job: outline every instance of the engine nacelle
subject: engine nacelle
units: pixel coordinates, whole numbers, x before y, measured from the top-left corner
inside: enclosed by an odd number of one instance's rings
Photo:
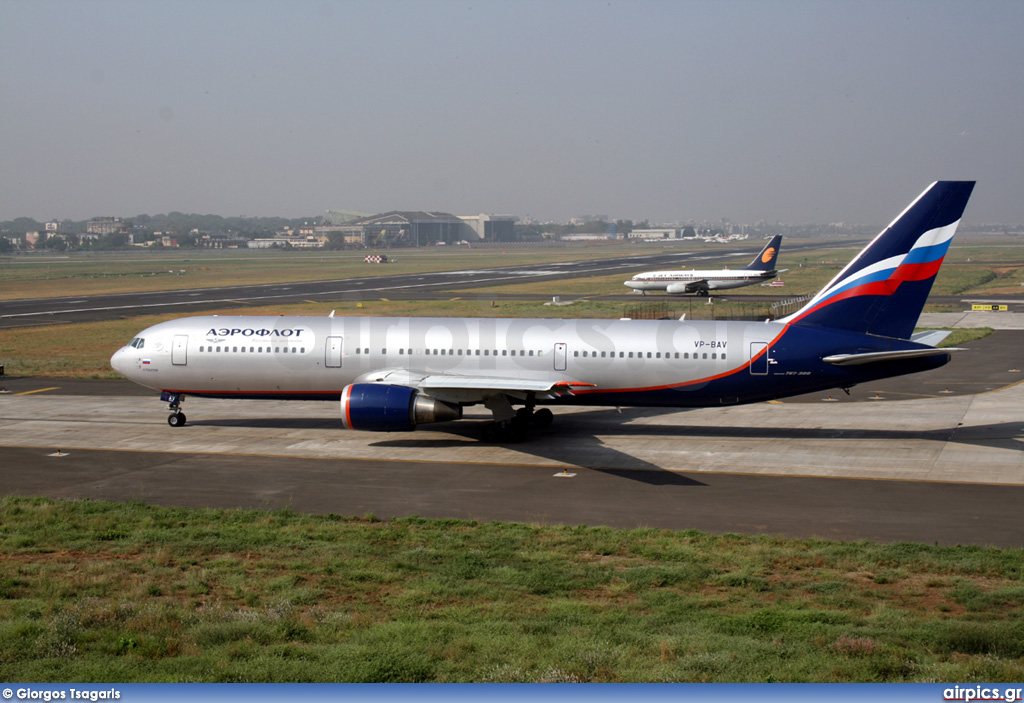
[[[462,406],[451,405],[422,394],[417,390],[406,386],[368,383],[349,384],[343,389],[340,402],[343,425],[348,429],[368,431],[409,431],[419,424],[426,424],[460,419],[462,415]]]
[[[697,291],[701,289],[700,282],[694,282],[677,282],[668,284],[666,288],[666,293],[671,294],[683,294]]]

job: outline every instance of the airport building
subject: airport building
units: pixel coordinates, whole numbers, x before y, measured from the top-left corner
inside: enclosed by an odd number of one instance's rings
[[[345,237],[346,243],[353,246],[380,247],[415,247],[453,244],[466,241],[513,241],[515,236],[514,227],[516,218],[508,215],[491,215],[457,216],[442,212],[404,211],[393,211],[339,224],[323,225],[319,230],[342,233]]]
[[[86,230],[88,234],[102,235],[115,234],[128,234],[132,229],[132,222],[123,220],[115,217],[98,217],[90,219],[87,223]]]
[[[634,229],[628,235],[628,239],[677,239],[681,238],[681,230],[677,228],[657,228],[653,229]]]
[[[515,229],[516,217],[509,215],[493,215],[482,214],[473,216],[459,216],[465,224],[475,234],[477,239],[488,241],[508,242],[516,240]],[[461,238],[469,241],[473,241],[469,236]]]

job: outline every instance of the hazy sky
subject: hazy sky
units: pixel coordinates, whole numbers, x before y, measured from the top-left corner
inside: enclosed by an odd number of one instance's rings
[[[978,179],[967,220],[1024,223],[1024,1],[860,0],[493,1],[167,0],[94,1],[0,0],[0,218],[73,219],[177,211],[228,216],[314,216],[327,209],[448,211],[457,214],[500,213],[560,221],[585,213],[632,219],[887,223],[934,179]]]

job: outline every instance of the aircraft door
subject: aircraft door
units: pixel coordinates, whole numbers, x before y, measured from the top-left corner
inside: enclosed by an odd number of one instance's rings
[[[768,375],[769,359],[768,344],[763,342],[751,342],[749,359],[750,361],[750,374],[755,375]]]
[[[343,337],[337,336],[329,336],[326,343],[325,358],[325,366],[329,368],[340,368],[342,364]]]
[[[171,357],[172,365],[187,365],[187,349],[188,335],[175,335],[172,344]]]
[[[554,371],[565,371],[567,367],[567,343],[556,343],[554,346]]]

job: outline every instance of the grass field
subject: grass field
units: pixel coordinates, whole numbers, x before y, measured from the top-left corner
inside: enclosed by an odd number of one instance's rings
[[[1024,552],[989,548],[809,541],[682,532],[407,519],[389,521],[272,512],[193,510],[83,501],[67,502],[9,497],[0,500],[0,664],[6,681],[922,681],[1010,682],[1024,679]]]

